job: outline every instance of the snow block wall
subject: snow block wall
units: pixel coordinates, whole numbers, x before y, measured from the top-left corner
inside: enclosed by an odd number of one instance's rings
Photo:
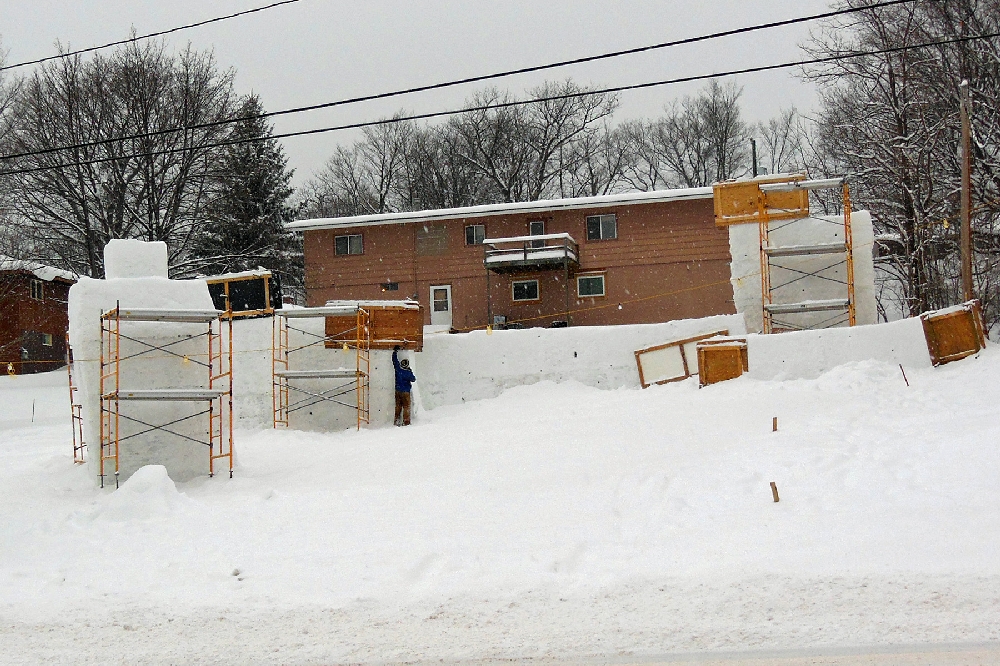
[[[817,300],[846,298],[846,265],[833,266],[842,255],[821,254],[802,257],[775,258],[772,262],[771,277],[772,287],[800,278],[788,286],[772,291],[775,304]],[[747,331],[760,332],[763,326],[760,266],[760,240],[758,224],[736,224],[729,227],[730,248],[732,259],[731,274],[736,310],[745,316]],[[866,211],[853,211],[851,217],[853,248],[856,315],[856,325],[876,324],[877,319],[874,278],[873,245],[874,241],[871,214]],[[769,237],[773,246],[810,245],[843,241],[843,216],[818,216],[793,222],[775,222]],[[789,321],[806,326],[813,325],[836,314],[827,311],[807,314],[785,315]],[[805,273],[822,270],[819,277],[804,277],[799,273],[774,267],[782,263]]]
[[[440,406],[496,397],[508,388],[546,380],[559,382],[577,381],[590,386],[609,389],[640,386],[634,351],[652,346],[721,330],[737,335],[745,332],[741,315],[724,315],[692,320],[680,320],[657,324],[610,326],[585,326],[556,329],[497,330],[488,335],[484,330],[461,334],[425,334],[423,352],[415,354],[412,361],[417,378],[415,397],[425,409],[433,409]]]
[[[791,332],[768,335],[747,335],[749,375],[753,379],[770,380],[812,379],[840,365],[851,362],[873,360],[915,368],[932,367],[921,320],[917,317],[893,322],[874,325]]]
[[[167,247],[164,242],[146,242],[130,239],[113,239],[106,245],[104,255],[106,279],[154,277],[168,278],[168,260]]]
[[[142,277],[99,280],[84,277],[71,288],[69,295],[70,339],[74,354],[74,370],[82,405],[88,465],[95,480],[100,478],[100,394],[101,314],[119,305],[123,308],[214,309],[204,280],[175,281],[162,277]],[[122,322],[121,357],[128,357],[146,348],[123,337],[128,336],[159,346],[171,344],[169,349],[181,357],[157,351],[125,360],[121,365],[120,385],[122,389],[147,389],[207,386],[208,369],[191,360],[206,361],[208,340],[203,336],[192,341],[180,341],[186,334],[207,331],[207,324],[163,324]],[[139,468],[151,464],[164,465],[175,482],[208,474],[209,451],[206,445],[156,431],[121,442],[119,482],[123,481]],[[163,424],[206,409],[204,402],[152,402],[122,401],[121,413],[149,424]],[[208,416],[178,422],[169,429],[196,440],[207,440]],[[121,437],[125,438],[148,427],[122,418]],[[114,484],[113,463],[106,470],[106,483]]]

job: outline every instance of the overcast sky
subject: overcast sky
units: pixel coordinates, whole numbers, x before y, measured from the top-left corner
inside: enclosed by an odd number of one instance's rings
[[[418,0],[367,0],[358,3],[339,0],[301,0],[297,3],[168,36],[170,46],[213,49],[221,67],[235,67],[239,92],[256,91],[269,111],[628,48],[824,11],[828,0],[721,0],[697,2],[662,0]],[[272,0],[75,0],[0,0],[0,36],[10,64],[54,54],[56,39],[75,49],[126,38],[133,25],[139,35],[267,4]],[[566,79],[603,87],[707,73],[797,59],[812,24],[801,25],[731,38],[497,81],[494,85],[520,93],[546,79]],[[276,131],[283,132],[383,117],[401,108],[419,113],[456,107],[479,86],[461,86],[448,90],[275,119]],[[749,120],[764,120],[791,104],[806,112],[816,104],[813,88],[790,72],[747,75],[736,80],[744,89],[744,110]],[[283,140],[299,184],[320,168],[337,143],[353,141],[357,135],[333,133]],[[617,119],[657,116],[665,103],[696,91],[702,84],[683,84],[623,93]]]

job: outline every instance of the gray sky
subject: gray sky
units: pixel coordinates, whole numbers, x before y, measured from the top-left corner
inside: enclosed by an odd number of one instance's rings
[[[336,0],[303,0],[298,3],[170,35],[169,44],[180,49],[189,41],[197,49],[213,49],[220,65],[237,69],[237,89],[257,92],[269,111],[627,48],[824,11],[828,0],[718,0],[698,3],[663,0],[518,0],[489,2],[477,0],[367,0],[359,3]],[[0,38],[11,63],[54,54],[56,39],[75,49],[126,38],[132,26],[141,34],[268,4],[272,0],[85,0],[0,0]],[[809,36],[810,23],[695,45],[500,80],[494,84],[519,93],[547,79],[566,79],[602,87],[699,74],[796,59],[803,55],[798,45]],[[275,119],[276,130],[282,132],[378,118],[402,108],[417,113],[456,107],[480,86],[461,86],[454,89]],[[806,112],[816,104],[813,88],[790,72],[749,75],[736,80],[744,89],[744,111],[750,120],[764,120],[790,104]],[[338,143],[352,141],[357,135],[340,132],[283,141],[299,184],[317,170]],[[617,119],[657,116],[665,103],[695,91],[701,84],[687,84],[623,93]]]

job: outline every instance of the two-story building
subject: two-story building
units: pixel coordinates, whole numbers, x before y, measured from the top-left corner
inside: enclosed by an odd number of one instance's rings
[[[488,323],[527,326],[632,324],[734,313],[728,234],[715,226],[712,188],[697,188],[338,218],[300,220],[287,226],[304,234],[307,304],[316,307],[330,300],[414,298],[425,306],[425,323],[465,330],[485,327]]]
[[[66,352],[65,337],[68,326],[68,294],[70,286],[76,281],[76,276],[69,272],[31,262],[0,257],[0,373],[27,374],[54,370],[63,365]]]

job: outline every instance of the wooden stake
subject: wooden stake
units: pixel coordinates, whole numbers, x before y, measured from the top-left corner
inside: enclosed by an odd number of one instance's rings
[[[772,432],[777,432],[778,428],[778,418],[775,416],[772,421]]]
[[[962,142],[961,202],[961,271],[964,301],[969,301],[973,299],[971,211],[971,142],[969,86],[968,81],[963,80],[960,85],[961,134]]]
[[[773,499],[775,503],[779,502],[779,497],[777,488],[776,483],[772,481],[770,485],[772,491]]]
[[[907,386],[909,387],[909,383],[902,365],[898,364],[900,369]]]

